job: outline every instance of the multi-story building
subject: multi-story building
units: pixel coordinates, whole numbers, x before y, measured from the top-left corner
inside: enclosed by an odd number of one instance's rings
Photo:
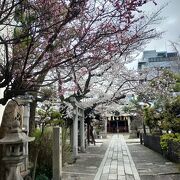
[[[165,52],[167,51],[162,52],[158,52],[155,50],[151,50],[149,51],[145,51],[144,50],[142,59],[138,62],[138,70],[159,69],[167,69],[176,73],[179,73],[180,71],[180,57],[179,57],[177,52]]]

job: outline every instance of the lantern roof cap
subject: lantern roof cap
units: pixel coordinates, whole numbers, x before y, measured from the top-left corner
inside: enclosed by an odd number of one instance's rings
[[[26,142],[30,142],[34,140],[36,138],[32,137],[29,137],[23,132],[22,131],[20,128],[20,122],[18,120],[14,120],[12,123],[12,129],[6,134],[4,138],[0,139],[0,144],[17,144]]]

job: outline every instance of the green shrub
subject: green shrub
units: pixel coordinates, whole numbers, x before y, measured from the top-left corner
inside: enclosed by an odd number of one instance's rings
[[[156,132],[157,128],[159,131],[161,123],[161,118],[162,118],[160,113],[157,112],[155,108],[151,107],[147,107],[149,108],[144,108],[144,112],[143,115],[145,123],[149,128],[151,133],[152,133],[154,129]]]
[[[163,150],[167,151],[168,149],[168,145],[169,141],[178,142],[180,143],[180,133],[174,133],[176,134],[170,133],[172,134],[165,134],[161,136],[160,143],[162,150]]]
[[[33,136],[35,137],[35,141],[31,143],[30,148],[30,161],[34,163],[37,157],[36,177],[36,180],[46,180],[45,178],[43,179],[43,177],[47,177],[48,179],[52,179],[52,127],[46,127],[43,132],[39,129],[37,129],[34,131]],[[62,158],[63,164],[67,162],[68,163],[72,163],[73,159],[72,158],[72,149],[70,145],[67,141],[67,140],[69,137],[69,132],[67,128],[66,127],[62,127]]]
[[[176,82],[173,88],[174,91],[176,92],[180,92],[180,72],[179,74],[175,74],[174,76],[176,80]]]
[[[167,101],[165,105],[165,109],[163,113],[163,119],[162,128],[166,130],[173,130],[173,132],[178,132],[176,133],[180,132],[180,119],[179,115],[180,109],[180,96],[175,97],[172,101]]]
[[[70,141],[70,136],[69,129],[65,127],[63,127],[62,130],[62,161],[63,165],[66,163],[73,163],[74,159],[73,161],[72,154],[72,148],[70,144],[70,143],[67,142],[68,138]]]
[[[37,175],[36,179],[34,180],[49,180],[47,176],[43,175]]]
[[[53,178],[52,177],[52,127],[47,127],[49,128],[45,128],[43,133],[42,135],[42,131],[40,129],[36,129],[33,134],[34,138],[35,136],[35,141],[30,144],[30,158],[31,162],[35,163],[37,157],[36,177],[38,179],[42,179],[43,176],[45,176],[49,179]]]

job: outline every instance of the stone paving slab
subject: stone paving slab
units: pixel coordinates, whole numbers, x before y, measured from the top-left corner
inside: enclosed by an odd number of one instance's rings
[[[132,158],[125,141],[123,135],[119,135],[115,134],[117,135],[113,135],[109,146],[106,152],[101,164],[95,177],[94,180],[120,180],[118,179],[125,180],[140,180],[140,178]]]
[[[86,153],[80,153],[79,155],[80,157],[75,164],[69,165],[63,168],[63,180],[94,180],[98,173],[98,171],[100,175],[98,180],[107,180],[115,178],[118,180],[134,180],[139,179],[139,175],[142,180],[180,180],[180,164],[178,170],[178,165],[169,161],[165,159],[159,154],[147,148],[140,144],[139,139],[128,139],[129,134],[125,135],[123,134],[124,138],[123,139],[122,134],[118,135],[113,135],[113,139],[111,135],[108,135],[108,139],[100,139],[96,146],[92,145],[88,147]],[[125,137],[126,143],[124,140]],[[130,166],[127,165],[130,164]]]
[[[141,180],[180,180],[180,164],[175,163],[171,162],[163,157],[158,153],[157,153],[146,147],[145,146],[138,143],[127,143],[129,150],[131,153],[131,155],[136,165],[136,167],[139,173]]]
[[[109,144],[109,142],[110,138],[106,139],[100,139],[96,140],[97,142],[95,146],[93,145],[88,146],[85,153],[79,153],[79,159],[77,159],[76,163],[72,164],[67,164],[64,168],[63,166],[63,171],[62,180],[93,180],[98,169],[106,151]]]

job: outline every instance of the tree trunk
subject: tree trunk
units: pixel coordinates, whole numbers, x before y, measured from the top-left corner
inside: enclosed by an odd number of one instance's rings
[[[89,134],[90,131],[90,127],[89,129],[90,126],[88,122],[87,125],[87,136],[88,146],[90,143],[90,132]]]
[[[143,121],[143,129],[145,136],[146,134],[146,127]]]

